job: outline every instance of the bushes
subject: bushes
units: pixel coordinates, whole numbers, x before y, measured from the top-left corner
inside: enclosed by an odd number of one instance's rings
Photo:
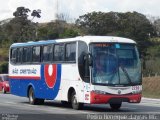
[[[145,77],[147,78],[143,78],[143,94],[142,92],[143,96],[143,97],[158,98],[160,98],[160,86],[159,88],[160,81],[160,77]]]
[[[4,62],[0,64],[0,74],[7,73],[8,73],[8,62]]]

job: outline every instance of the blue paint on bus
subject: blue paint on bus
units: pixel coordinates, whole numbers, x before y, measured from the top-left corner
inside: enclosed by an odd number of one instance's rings
[[[10,78],[11,93],[15,95],[26,97],[27,97],[29,85],[30,87],[31,85],[34,90],[35,96],[36,98],[51,99],[51,100],[55,99],[58,94],[60,88],[61,78],[61,73],[62,69],[61,64],[57,64],[57,77],[56,82],[53,88],[49,88],[46,83],[45,80],[44,72],[44,68],[45,64],[42,64],[41,67],[41,76],[40,80],[28,79],[22,79],[24,78],[18,79]]]

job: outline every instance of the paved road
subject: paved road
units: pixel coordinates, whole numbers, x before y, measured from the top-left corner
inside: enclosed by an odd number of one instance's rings
[[[135,104],[123,103],[123,104],[120,110],[116,111],[111,110],[109,106],[109,105],[102,104],[104,105],[85,105],[84,109],[82,110],[74,110],[67,106],[62,105],[60,102],[46,101],[44,105],[30,105],[27,98],[20,97],[9,94],[4,94],[0,93],[0,119],[7,120],[4,118],[11,118],[17,120],[16,117],[18,117],[18,120],[22,120],[21,119],[25,120],[32,119],[37,120],[35,119],[42,120],[48,120],[52,118],[52,120],[65,120],[69,119],[72,120],[91,119],[95,120],[98,117],[98,119],[103,119],[102,116],[97,116],[98,115],[119,115],[117,114],[124,115],[136,114],[140,115],[141,114],[148,118],[149,117],[145,115],[149,115],[160,114],[160,104],[160,100],[143,98],[141,103],[139,104]],[[159,116],[155,118],[155,120],[159,120],[160,115]],[[107,119],[108,120],[109,119],[105,117],[105,119]],[[144,116],[139,116],[142,117]],[[155,116],[150,116],[153,117]]]

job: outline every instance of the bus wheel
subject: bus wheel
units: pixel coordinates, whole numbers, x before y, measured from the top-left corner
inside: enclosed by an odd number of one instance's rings
[[[29,97],[28,95],[29,99],[29,103],[33,105],[37,104],[38,102],[38,101],[35,97],[33,88],[31,87],[29,90]]]
[[[83,108],[83,103],[79,103],[77,100],[76,92],[74,91],[71,96],[71,102],[72,108],[78,110]]]
[[[35,105],[40,104],[38,105],[43,104],[44,104],[44,99],[40,99],[36,98],[35,97],[33,88],[31,87],[29,90],[29,97],[28,95],[29,99],[29,103],[33,105]]]
[[[5,95],[6,93],[5,88],[3,86],[2,91]]]
[[[60,102],[64,105],[68,105],[70,103],[66,101],[62,101]]]
[[[43,105],[44,103],[44,99],[37,99],[39,105]]]
[[[116,110],[120,109],[120,108],[122,104],[123,103],[110,103],[110,105],[111,109]]]

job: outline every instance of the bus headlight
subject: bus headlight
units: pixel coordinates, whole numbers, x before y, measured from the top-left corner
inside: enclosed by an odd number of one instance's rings
[[[138,91],[132,91],[133,94],[141,94],[143,92],[140,90],[136,90]]]
[[[132,86],[132,93],[135,94],[141,94],[142,92],[142,86],[138,85],[139,86]]]

